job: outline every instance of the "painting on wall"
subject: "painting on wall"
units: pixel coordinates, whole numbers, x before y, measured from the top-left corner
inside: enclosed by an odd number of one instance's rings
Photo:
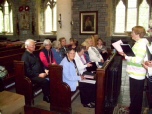
[[[79,18],[80,16],[80,34],[82,35],[85,34],[83,35],[92,34],[97,34],[98,30],[98,24],[97,26],[98,22],[98,12],[96,11],[81,11],[80,14]]]

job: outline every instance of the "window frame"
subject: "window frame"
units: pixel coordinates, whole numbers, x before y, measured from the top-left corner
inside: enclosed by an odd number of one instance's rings
[[[0,35],[13,35],[14,34],[14,30],[12,29],[13,30],[11,33],[11,19],[10,12],[12,11],[12,21],[13,23],[13,11],[12,4],[7,0],[5,0],[0,6],[2,10],[3,16],[3,28],[4,30],[1,32],[0,30]],[[7,31],[5,31],[5,6],[4,7],[5,3],[6,1],[8,4],[8,11],[9,13],[7,14],[9,19],[8,18],[9,24],[9,32]],[[12,28],[14,28],[14,24],[12,23]]]
[[[43,30],[43,34],[44,34],[48,35],[46,34],[51,35],[49,34],[53,35],[55,31],[56,32],[58,30],[54,31],[53,28],[54,30],[54,23],[53,25],[54,19],[54,9],[55,5],[52,9],[51,7],[52,14],[52,31],[48,32],[45,31],[46,27],[45,29],[45,21],[46,19],[45,12],[48,5],[47,3],[50,2],[50,0],[47,0],[44,2],[44,6],[43,17],[43,21],[44,19],[43,24],[44,29]],[[57,0],[51,0],[53,3],[54,1],[56,6],[57,6]],[[57,28],[57,24],[56,27]],[[57,8],[57,7],[56,7],[56,8]]]
[[[125,29],[123,33],[119,32],[115,32],[116,18],[116,8],[119,3],[121,0],[119,0],[118,4],[117,5],[115,1],[114,12],[115,10],[114,15],[114,22],[113,31],[113,35],[111,36],[128,36],[128,33],[132,31],[127,31],[127,22],[128,8],[128,0],[126,0],[125,11],[125,28],[123,29]],[[140,7],[139,0],[137,0],[137,4],[136,9],[137,7],[137,12],[136,25],[138,25],[139,21],[139,9]],[[148,4],[149,6],[149,17],[148,21],[150,18],[150,14],[151,8],[150,4]]]

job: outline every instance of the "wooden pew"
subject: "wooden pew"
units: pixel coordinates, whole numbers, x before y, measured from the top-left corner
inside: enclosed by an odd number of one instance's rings
[[[70,114],[72,113],[71,102],[72,104],[71,95],[72,97],[71,91],[69,85],[63,82],[62,79],[62,70],[63,70],[62,66],[58,65],[51,65],[49,68],[50,87],[50,99],[51,103],[50,104],[50,110],[58,111],[66,114]],[[110,73],[108,73],[110,68],[110,65],[111,67],[113,63],[114,64],[116,54],[113,54],[107,62],[105,62],[105,63],[101,69],[97,69],[96,80],[97,85],[96,96],[96,103],[95,114],[104,114],[105,104],[105,99],[108,94],[105,94],[109,86],[107,87],[108,84],[106,83],[110,83],[108,81],[108,77],[110,77]],[[118,64],[122,64],[121,62]],[[111,90],[112,92],[113,94],[113,90]],[[115,85],[111,85],[113,86]],[[116,87],[112,87],[114,88]],[[118,94],[117,95],[118,97]]]
[[[25,48],[21,48],[17,49],[13,49],[4,51],[0,51],[0,57],[7,56],[19,53],[21,53],[25,52]]]
[[[20,52],[22,53],[19,53],[11,55],[0,57],[0,65],[5,66],[5,67],[8,71],[8,75],[3,81],[6,89],[9,88],[9,84],[11,86],[10,84],[13,84],[15,82],[15,78],[13,77],[15,77],[14,70],[14,65],[13,61],[16,60],[21,61],[21,58],[24,52]],[[36,50],[34,53],[38,55],[40,51],[41,50]]]
[[[22,57],[23,53],[19,53],[17,54],[10,55],[8,56],[0,57],[0,65],[5,66],[5,67],[8,71],[8,75],[7,76],[3,81],[6,89],[10,86],[6,86],[11,84],[15,81],[14,78],[14,68],[13,61],[16,60],[21,60],[21,55]]]
[[[30,105],[28,106],[34,105],[34,97],[35,97],[42,91],[38,85],[32,83],[30,79],[25,75],[25,68],[24,61],[14,61],[15,77],[15,85],[16,93],[20,94],[25,96],[25,102],[27,106]]]
[[[4,47],[0,48],[0,51],[4,51],[8,50],[17,49],[21,48],[21,45],[17,45],[17,46],[8,47]]]
[[[96,95],[96,101],[95,114],[104,114],[105,112],[106,105],[107,105],[112,109],[116,105],[118,98],[118,97],[120,90],[121,83],[122,63],[122,57],[120,56],[116,56],[116,54],[114,54],[110,57],[109,61],[106,62],[101,69],[97,69],[96,76],[96,82],[97,86]],[[114,74],[114,71],[113,74],[111,74],[111,70],[110,72],[112,66],[116,68],[116,67],[119,68],[118,74]],[[119,63],[117,63],[117,64],[116,63],[119,58]],[[109,96],[112,97],[116,97],[114,98],[109,98]],[[116,65],[118,66],[114,66],[115,63]],[[108,86],[110,85],[111,87]],[[111,102],[106,102],[109,101]],[[110,94],[112,95],[109,95]],[[109,112],[109,109],[108,110]]]
[[[75,98],[79,95],[79,90],[76,90],[76,92],[71,92],[70,86],[66,83],[65,84],[62,80],[62,73],[63,67],[60,65],[52,65],[49,67],[49,71],[50,85],[50,110],[61,112],[63,113],[61,114],[71,114],[72,112],[71,104]]]
[[[15,83],[16,93],[21,94],[25,96],[25,101],[26,105],[34,105],[34,99],[38,94],[42,92],[42,89],[36,84],[32,83],[30,79],[25,75],[25,68],[24,61],[21,61],[21,57],[20,60],[16,60],[12,61],[14,62],[14,69]],[[42,50],[37,50],[33,53],[36,55],[39,55],[39,52]]]

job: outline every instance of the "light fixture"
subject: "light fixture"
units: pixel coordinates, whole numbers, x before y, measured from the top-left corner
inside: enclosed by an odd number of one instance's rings
[[[61,14],[59,14],[58,22],[60,26],[61,29],[62,27],[62,23],[61,18]]]
[[[73,23],[75,22],[71,21],[71,25],[75,24]]]

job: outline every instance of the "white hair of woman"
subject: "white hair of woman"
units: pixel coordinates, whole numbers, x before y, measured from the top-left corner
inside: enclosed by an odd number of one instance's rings
[[[43,46],[50,45],[52,44],[50,40],[49,39],[45,39],[43,43]]]
[[[25,48],[27,48],[33,41],[34,43],[37,42],[32,39],[27,39],[25,42]]]

